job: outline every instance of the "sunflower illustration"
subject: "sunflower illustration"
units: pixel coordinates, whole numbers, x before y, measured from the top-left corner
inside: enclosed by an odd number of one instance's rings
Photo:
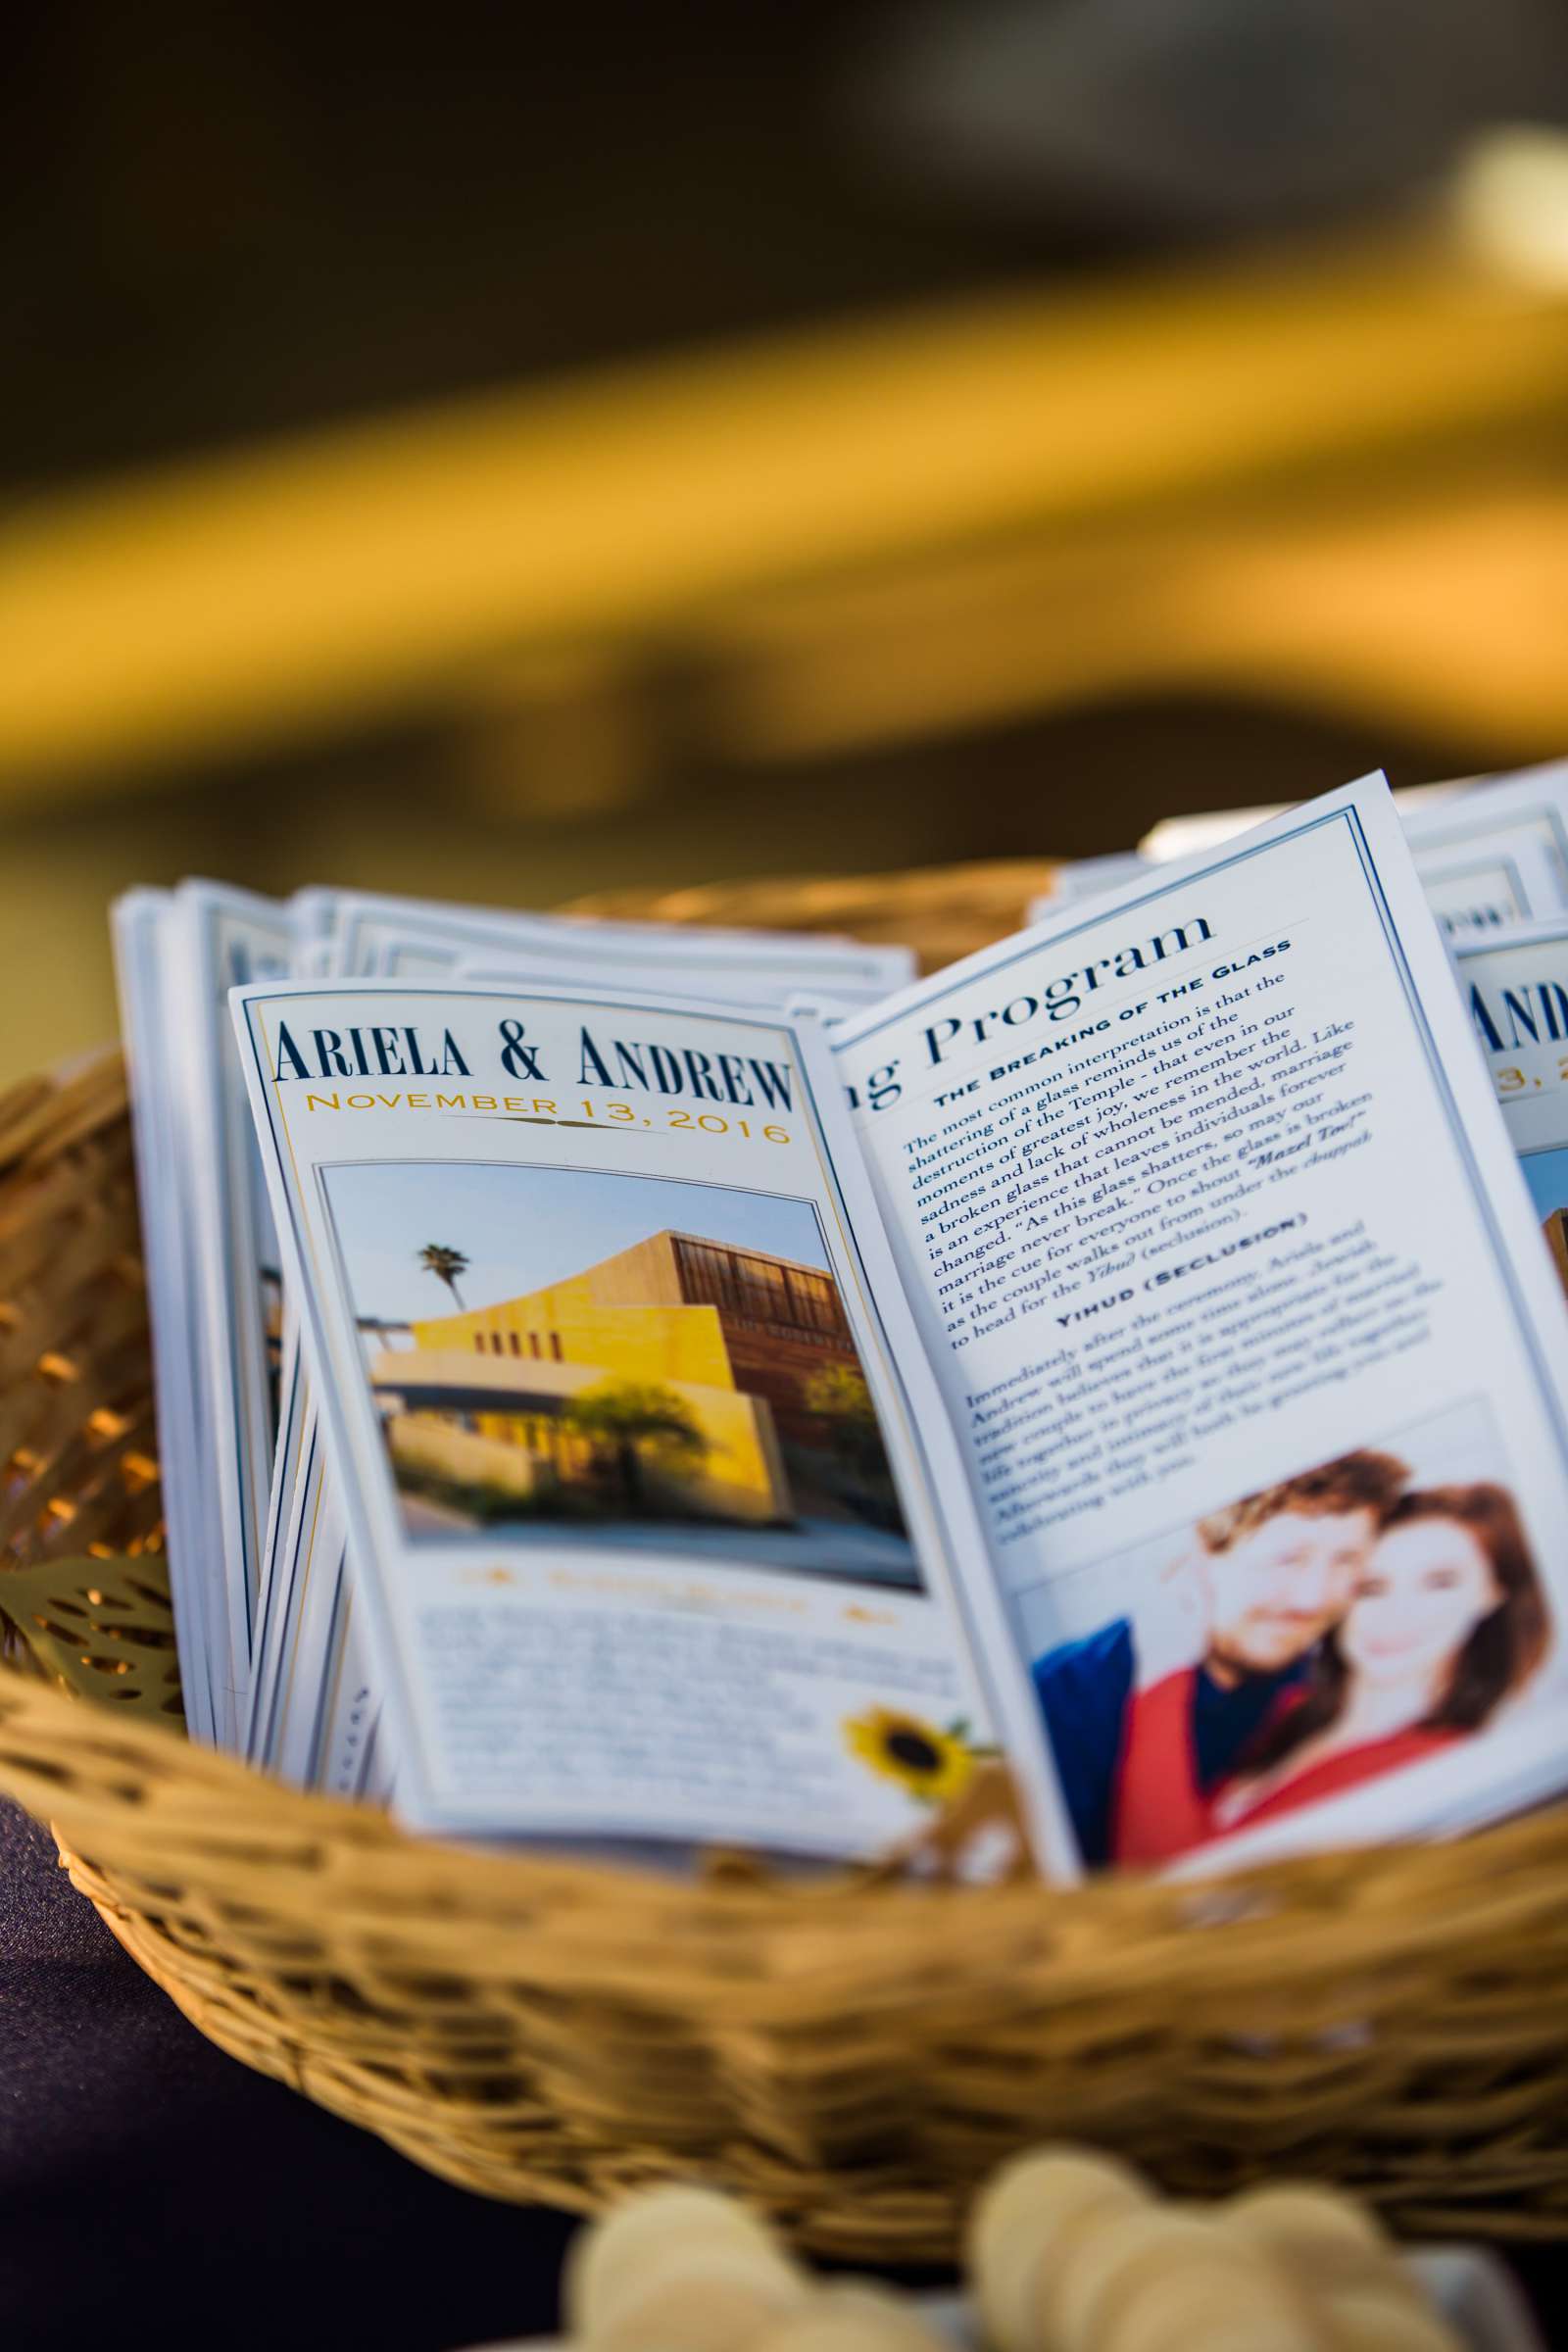
[[[959,1725],[945,1731],[899,1710],[874,1707],[861,1716],[846,1719],[843,1727],[847,1743],[852,1752],[878,1774],[901,1783],[912,1796],[927,1803],[941,1803],[956,1795],[968,1780],[976,1761]]]

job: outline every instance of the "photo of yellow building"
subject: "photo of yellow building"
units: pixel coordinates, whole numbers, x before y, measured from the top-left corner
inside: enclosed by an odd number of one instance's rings
[[[1568,1292],[1568,1211],[1556,1208],[1545,1219],[1543,1229],[1560,1280]]]
[[[1542,1222],[1542,1230],[1563,1290],[1568,1293],[1568,1147],[1528,1151],[1521,1158],[1521,1167]]]
[[[428,1168],[411,1185],[402,1168],[380,1167],[375,1182],[412,1190],[396,1289],[434,1278],[450,1292],[455,1311],[388,1316],[382,1297],[357,1297],[368,1379],[410,1533],[432,1540],[572,1530],[645,1548],[713,1544],[775,1564],[911,1587],[919,1582],[856,1343],[808,1203],[634,1177],[578,1174],[511,1168],[463,1171],[487,1226],[528,1240],[480,1250],[417,1239],[434,1228]],[[723,1233],[665,1223],[599,1255],[577,1255],[589,1234],[612,1235],[669,1205],[691,1214],[706,1199]],[[469,1304],[474,1267],[511,1256],[521,1264],[559,1263],[554,1278]],[[731,1238],[746,1223],[763,1227],[767,1241],[797,1238],[800,1255]],[[441,1199],[442,1230],[453,1226],[450,1200]]]

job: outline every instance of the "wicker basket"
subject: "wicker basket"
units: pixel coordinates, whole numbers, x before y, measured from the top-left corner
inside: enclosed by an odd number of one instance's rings
[[[133,1956],[221,2047],[372,2130],[435,2172],[492,2195],[589,2209],[631,2182],[698,2169],[767,2206],[808,2248],[863,2260],[923,2261],[950,2255],[969,2189],[1005,2152],[1042,2133],[1067,2132],[1129,2153],[1177,2191],[1216,2192],[1282,2165],[1353,2183],[1409,2230],[1523,2236],[1568,2230],[1568,1812],[1553,1811],[1456,1845],[1370,1852],[1268,1869],[1207,1888],[1118,1879],[1064,1895],[1032,1885],[964,1891],[856,1877],[803,1888],[731,1874],[685,1886],[586,1865],[481,1855],[408,1838],[379,1815],[302,1795],[185,1741],[160,1717],[174,1704],[148,1434],[149,1383],[122,1079],[113,1058],[0,1100],[0,1407],[10,1473],[0,1507],[0,1599],[16,1653],[43,1672],[0,1677],[0,1786],[53,1825],[67,1868]],[[924,945],[1005,928],[1043,868],[908,880],[881,898]],[[863,924],[854,886],[814,891],[765,910]],[[684,916],[752,916],[752,905],[714,892],[660,907]],[[56,1685],[96,1683],[116,1707],[81,1706]]]

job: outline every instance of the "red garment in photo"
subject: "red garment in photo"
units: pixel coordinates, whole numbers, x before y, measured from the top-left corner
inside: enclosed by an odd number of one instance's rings
[[[1395,1734],[1358,1743],[1324,1756],[1285,1781],[1240,1816],[1229,1821],[1218,1835],[1235,1835],[1259,1823],[1340,1794],[1395,1771],[1442,1752],[1468,1735],[1454,1730],[1413,1726]]]
[[[1205,1841],[1212,1833],[1208,1803],[1200,1790],[1192,1728],[1196,1669],[1184,1668],[1134,1693],[1128,1704],[1114,1798],[1110,1846],[1111,1859],[1122,1866],[1161,1862]]]
[[[1177,1670],[1135,1695],[1129,1703],[1114,1800],[1111,1857],[1118,1865],[1149,1866],[1344,1792],[1446,1749],[1465,1735],[1449,1730],[1413,1727],[1327,1754],[1282,1782],[1241,1815],[1216,1825],[1213,1798],[1200,1790],[1192,1728],[1195,1671]]]

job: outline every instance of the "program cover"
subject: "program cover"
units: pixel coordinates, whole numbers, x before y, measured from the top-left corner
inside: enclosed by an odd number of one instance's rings
[[[327,1450],[369,1620],[401,1811],[425,1827],[739,1840],[808,1853],[870,1854],[908,1832],[999,1739],[1011,1746],[1033,1720],[1027,1682],[1005,1648],[951,1431],[913,1332],[825,1050],[811,1026],[639,995],[507,986],[363,983],[240,989],[233,1007]],[[1047,1864],[1068,1858],[1039,1735],[1027,1798]]]

